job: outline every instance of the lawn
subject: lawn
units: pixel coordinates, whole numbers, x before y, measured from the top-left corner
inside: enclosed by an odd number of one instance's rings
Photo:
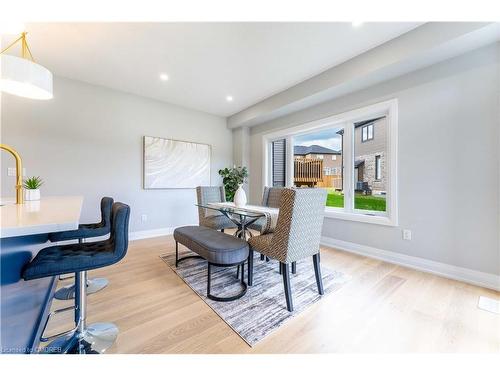
[[[386,198],[382,196],[370,196],[359,194],[355,194],[355,208],[357,209],[377,211],[386,211]],[[328,193],[326,205],[330,207],[344,207],[344,196],[340,192],[334,191],[332,188]]]

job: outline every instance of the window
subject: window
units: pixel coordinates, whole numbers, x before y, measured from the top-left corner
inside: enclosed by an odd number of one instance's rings
[[[337,152],[342,156],[342,137],[340,133],[343,129],[341,126],[337,126],[299,134],[289,137],[290,141],[293,145],[294,154],[293,179],[290,184],[297,187],[310,187],[327,189],[329,195],[325,206],[339,208],[344,208],[344,196],[342,192],[342,178],[332,172],[332,165],[341,164],[341,160],[334,163],[328,158],[324,158],[324,154],[316,155],[316,159],[307,160],[301,159],[301,154],[318,147],[326,148],[329,153],[333,152]]]
[[[361,135],[362,133],[362,142],[365,142],[373,139],[374,137],[374,124],[373,123],[366,125],[362,126],[362,130]]]
[[[381,155],[376,155],[375,158],[375,180],[381,180]]]
[[[397,225],[397,101],[395,99],[352,111],[264,135],[263,143],[266,154],[264,158],[264,184],[268,186],[277,180],[274,175],[275,164],[272,144],[280,139],[285,141],[286,151],[276,157],[285,156],[285,164],[282,169],[286,170],[285,186],[322,188],[327,190],[327,198],[324,216],[340,219],[387,225]],[[305,158],[314,146],[330,148],[334,152],[322,160]],[[374,129],[377,128],[377,142],[365,142],[374,138]]]

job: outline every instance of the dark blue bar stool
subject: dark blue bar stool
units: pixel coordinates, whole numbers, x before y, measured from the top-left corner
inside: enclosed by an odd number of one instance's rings
[[[86,322],[87,294],[87,271],[108,266],[118,262],[126,255],[128,244],[128,229],[130,210],[128,205],[118,202],[113,204],[111,215],[111,233],[109,239],[97,242],[53,246],[42,249],[36,256],[25,268],[23,272],[23,279],[29,280],[71,273],[75,273],[76,284],[75,293],[75,315],[76,327],[72,330],[56,335],[50,338],[58,337],[45,348],[46,353],[76,353],[80,354],[93,353],[102,353],[114,343],[118,334],[118,329],[113,323],[94,323],[87,326]]]
[[[102,236],[109,234],[111,226],[110,222],[111,214],[111,209],[114,201],[113,198],[107,197],[103,197],[101,200],[101,220],[99,223],[87,224],[80,224],[78,229],[69,231],[51,233],[49,236],[50,242],[57,242],[77,239],[79,243],[83,243],[85,239]],[[98,292],[108,285],[108,280],[105,278],[94,278],[92,279],[88,279],[87,290],[87,294],[92,294]],[[57,290],[54,296],[54,298],[61,300],[67,300],[75,298],[75,284],[70,284],[72,285],[65,286]]]

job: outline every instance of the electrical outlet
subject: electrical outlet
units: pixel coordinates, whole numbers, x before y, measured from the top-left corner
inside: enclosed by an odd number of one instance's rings
[[[147,220],[148,218],[146,214],[142,214],[141,217],[141,222],[147,222]]]
[[[412,234],[411,230],[407,229],[404,229],[403,232],[403,239],[406,240],[411,240],[412,238]]]

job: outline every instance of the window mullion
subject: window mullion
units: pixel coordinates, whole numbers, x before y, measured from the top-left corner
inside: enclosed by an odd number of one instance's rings
[[[353,144],[354,128],[353,123],[346,123],[345,126],[344,133],[343,148],[342,152],[344,159],[343,163],[344,165],[344,210],[347,212],[352,212],[354,205],[354,186],[353,182],[354,168],[354,155]]]

